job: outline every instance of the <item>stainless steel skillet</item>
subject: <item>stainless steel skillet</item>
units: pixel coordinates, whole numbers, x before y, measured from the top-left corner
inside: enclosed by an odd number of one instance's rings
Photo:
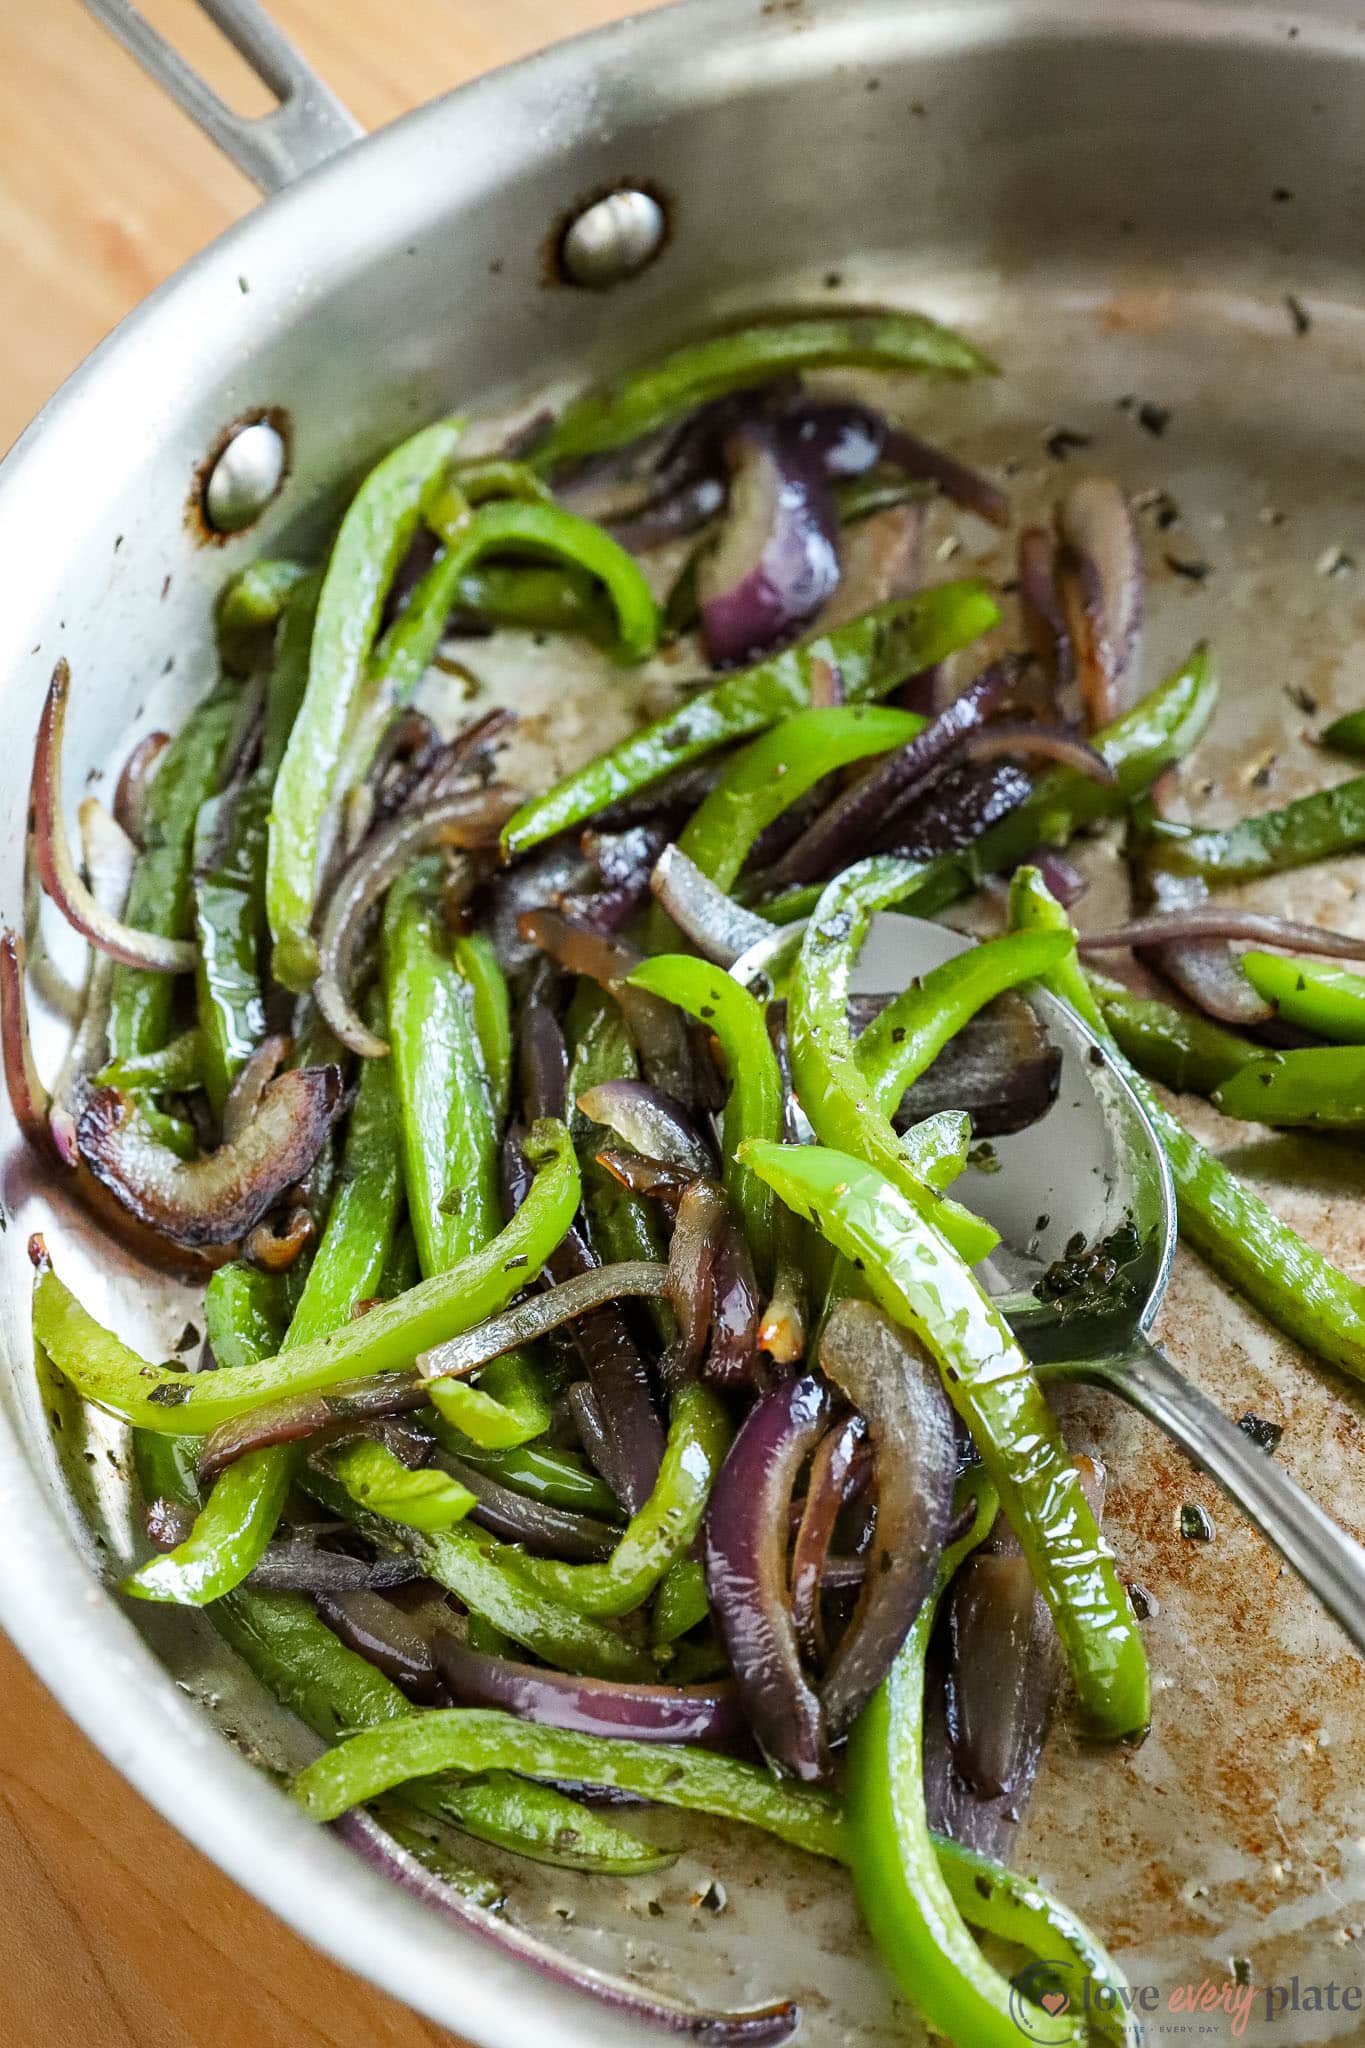
[[[126,735],[174,718],[206,681],[211,597],[225,571],[259,549],[307,542],[358,467],[410,424],[453,404],[490,415],[623,364],[689,327],[773,301],[896,298],[961,323],[1000,355],[1008,376],[987,389],[899,394],[917,416],[979,460],[1012,465],[1021,516],[1047,500],[1064,459],[1110,469],[1141,493],[1155,587],[1148,675],[1207,630],[1223,660],[1225,706],[1186,783],[1203,816],[1229,817],[1331,773],[1303,735],[1365,694],[1359,638],[1365,534],[1360,113],[1365,55],[1351,10],[1221,5],[759,4],[695,0],[485,80],[311,171],[182,273],[107,344],[0,469],[0,662],[10,734],[0,784],[17,824],[41,688],[59,651],[77,678],[68,786],[117,760]],[[1142,1423],[1076,1398],[1113,1475],[1111,1538],[1158,1606],[1148,1636],[1160,1683],[1154,1736],[1123,1760],[1055,1745],[1023,1839],[1027,1858],[1106,1932],[1137,1982],[1169,1988],[1248,1956],[1258,1982],[1355,1984],[1365,1882],[1360,1671],[1302,1596]],[[0,1345],[0,1619],[49,1684],[132,1779],[231,1872],[332,1951],[478,2042],[578,2044],[631,2030],[442,1933],[305,1828],[223,1742],[197,1700],[247,1748],[283,1759],[290,1742],[204,1632],[137,1615],[172,1681],[94,1578],[114,1577],[133,1539],[118,1440],[62,1430],[56,1455],[31,1376],[23,1239],[41,1222],[77,1267],[94,1309],[159,1351],[194,1312],[189,1300],[83,1240],[7,1147]],[[803,1997],[810,2041],[902,2037],[839,1883],[780,1852],[696,1828],[685,1859],[648,1900],[510,1870],[512,1912],[564,1944],[687,1994],[737,2003],[785,1990]],[[1358,1534],[1362,1435],[1358,1398],[1285,1347],[1190,1262],[1180,1262],[1162,1330],[1169,1349],[1223,1407],[1285,1424],[1280,1456]],[[289,416],[291,466],[285,487],[244,536],[209,547],[186,514],[198,471],[231,423],[269,407]],[[647,185],[666,206],[667,247],[634,279],[597,293],[550,282],[549,253],[577,204],[619,184]],[[1295,1145],[1243,1144],[1243,1159],[1288,1215],[1349,1266],[1362,1264],[1360,1182],[1351,1164]],[[605,737],[602,686],[539,668],[528,682],[554,710],[540,765],[588,751]],[[1360,923],[1356,865],[1286,884],[1280,908]],[[1267,2022],[1264,2041],[1354,2039],[1359,2020],[1339,2005]],[[1216,1539],[1196,1547],[1177,1534],[1185,1498],[1212,1506]],[[0,908],[19,910],[18,830],[0,855]],[[714,1875],[725,1884],[724,1912],[691,1905]]]

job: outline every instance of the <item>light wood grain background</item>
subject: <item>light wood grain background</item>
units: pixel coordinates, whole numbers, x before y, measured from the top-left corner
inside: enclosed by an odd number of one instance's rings
[[[79,1734],[0,1637],[0,2041],[7,2048],[437,2048],[450,2037],[326,1962],[220,1875],[140,1801]],[[254,202],[254,191],[139,73],[75,0],[0,0],[0,429],[3,450],[93,345],[154,286]],[[271,0],[274,15],[367,126],[377,126],[448,87],[545,43],[630,11],[617,0],[401,0]],[[207,71],[242,112],[263,111],[268,101],[190,0],[139,0],[143,10]]]

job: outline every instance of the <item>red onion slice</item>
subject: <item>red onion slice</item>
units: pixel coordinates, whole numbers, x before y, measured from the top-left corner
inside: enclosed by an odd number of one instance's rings
[[[33,856],[42,886],[70,924],[98,949],[124,965],[160,973],[177,974],[193,971],[198,951],[192,943],[132,928],[101,906],[81,876],[67,835],[62,804],[61,756],[70,677],[65,659],[57,662],[40,719],[30,787]]]
[[[826,1668],[820,1696],[830,1740],[845,1734],[888,1671],[932,1585],[952,1517],[952,1504],[958,1464],[953,1414],[938,1373],[918,1342],[869,1302],[845,1298],[830,1312],[820,1342],[821,1367],[866,1419],[876,1459],[876,1519],[866,1578],[857,1607]]]
[[[696,1099],[698,1088],[696,1064],[684,1020],[675,1006],[642,990],[630,987],[625,979],[644,958],[639,949],[621,940],[588,931],[548,908],[523,912],[517,919],[519,935],[570,972],[588,977],[609,991],[618,1002],[649,1083],[688,1105]]]
[[[1137,660],[1144,605],[1144,584],[1141,545],[1126,498],[1112,478],[1092,477],[1074,483],[1059,502],[1056,517],[1060,546],[1056,564],[1058,591],[1078,660],[1082,696],[1091,730],[1110,724],[1132,705],[1137,674]]]
[[[1125,947],[1153,947],[1186,941],[1225,940],[1273,949],[1365,960],[1365,937],[1305,924],[1228,905],[1214,904],[1134,919],[1123,925],[1081,934],[1079,942],[1083,950],[1110,950]]]
[[[819,630],[827,632],[852,620],[879,605],[914,593],[923,583],[924,506],[910,503],[888,507],[843,527],[838,540],[839,583],[819,616]]]
[[[819,463],[793,435],[766,421],[738,428],[725,444],[731,479],[729,509],[716,547],[703,557],[697,576],[703,638],[711,665],[721,668],[756,659],[795,632],[829,598],[838,580],[836,509]]]
[[[912,477],[930,479],[948,499],[1000,529],[1009,527],[1010,507],[1007,495],[980,471],[904,429],[892,427],[887,434],[882,452],[883,459]]]
[[[713,1149],[677,1102],[645,1083],[624,1080],[601,1083],[583,1092],[576,1105],[589,1120],[604,1126],[640,1154],[678,1167],[695,1176],[715,1176],[719,1166]]]
[[[870,1459],[865,1456],[866,1421],[856,1412],[828,1432],[812,1456],[806,1499],[793,1546],[791,1565],[791,1606],[796,1635],[810,1664],[822,1665],[827,1653],[820,1599],[823,1576],[837,1519],[858,1479],[864,1484],[870,1473]]]
[[[699,2011],[567,1958],[500,1916],[478,1905],[441,1880],[383,1829],[364,1808],[357,1808],[332,1824],[333,1830],[373,1868],[435,1911],[555,1984],[575,1989],[612,2009],[696,2041],[703,2048],[765,2048],[788,2039],[800,2022],[800,2008],[789,2000],[745,2012]]]
[[[1000,720],[963,735],[959,747],[961,754],[972,759],[990,759],[1002,756],[1041,760],[1066,766],[1074,772],[1105,787],[1116,787],[1116,773],[1102,755],[1078,736],[1060,725],[1034,725]]]
[[[1032,526],[1020,532],[1018,547],[1018,575],[1021,612],[1028,645],[1047,677],[1057,711],[1070,722],[1079,721],[1076,702],[1076,657],[1067,618],[1056,588],[1056,540],[1044,527]]]
[[[232,1143],[240,1136],[255,1115],[266,1087],[287,1059],[292,1048],[292,1040],[286,1034],[273,1034],[263,1040],[248,1057],[228,1092],[222,1112],[222,1133],[225,1142]]]
[[[436,1661],[442,1677],[457,1704],[510,1711],[522,1719],[596,1736],[668,1743],[689,1743],[729,1749],[743,1740],[747,1731],[735,1683],[724,1680],[686,1687],[622,1683],[572,1676],[476,1652],[448,1635],[436,1645]]]
[[[680,1194],[670,1248],[668,1297],[677,1321],[678,1335],[663,1363],[664,1378],[674,1382],[694,1372],[703,1356],[714,1310],[716,1265],[729,1217],[720,1185],[709,1177],[691,1181]]]
[[[319,1009],[338,1040],[364,1057],[381,1057],[388,1053],[388,1044],[370,1031],[356,1012],[349,994],[354,948],[367,915],[398,876],[421,854],[438,846],[472,849],[493,847],[501,828],[523,799],[520,793],[502,787],[475,792],[459,791],[419,809],[404,811],[374,834],[338,880],[328,900],[318,938],[319,970],[313,993]],[[474,873],[469,867],[468,880],[472,888]]]
[[[336,1067],[297,1069],[278,1078],[267,1087],[256,1115],[238,1139],[205,1158],[186,1162],[149,1138],[131,1097],[116,1089],[100,1089],[91,1095],[76,1127],[80,1154],[97,1178],[135,1218],[175,1244],[192,1248],[232,1244],[250,1230],[287,1189],[303,1178],[313,1164],[343,1095],[342,1076]]]
[[[647,1261],[632,1261],[592,1268],[562,1282],[453,1339],[419,1354],[416,1367],[424,1379],[467,1377],[498,1356],[521,1345],[533,1343],[572,1319],[620,1299],[657,1297],[666,1293],[670,1268],[665,1264]]]
[[[752,882],[756,893],[773,894],[817,880],[863,852],[869,834],[884,825],[961,747],[964,739],[988,720],[1019,697],[1025,687],[1019,662],[1008,659],[989,665],[932,723],[905,745],[884,758],[842,793],[780,858]]]
[[[343,1643],[390,1679],[409,1698],[419,1705],[444,1704],[445,1694],[437,1672],[431,1640],[411,1619],[376,1591],[366,1587],[316,1595],[317,1614]]]
[[[113,817],[137,848],[143,848],[145,829],[145,811],[148,789],[165,749],[170,744],[170,735],[163,731],[152,731],[136,744],[129,755],[120,774],[113,801]]]
[[[676,844],[669,844],[661,853],[651,876],[652,892],[691,944],[709,961],[727,968],[762,939],[772,936],[774,928],[768,921],[741,907],[705,875]]]
[[[251,1451],[346,1431],[353,1433],[369,1422],[409,1412],[430,1404],[426,1386],[415,1372],[402,1372],[342,1383],[324,1392],[291,1395],[265,1403],[218,1426],[207,1436],[198,1460],[197,1475],[201,1487],[207,1488],[224,1468]]]
[[[802,1668],[786,1582],[787,1531],[793,1485],[800,1467],[828,1426],[832,1398],[827,1389],[808,1375],[775,1389],[756,1402],[741,1427],[716,1479],[705,1525],[706,1581],[709,1600],[754,1735],[774,1766],[808,1783],[820,1779],[829,1767],[822,1707]]]
[[[621,1539],[621,1530],[594,1517],[535,1499],[503,1484],[458,1457],[438,1450],[431,1461],[474,1494],[477,1505],[470,1512],[470,1518],[505,1540],[521,1545],[536,1554],[569,1561],[601,1561],[610,1557]]]
[[[718,1239],[712,1270],[712,1336],[702,1375],[711,1384],[732,1387],[745,1383],[759,1384],[766,1376],[758,1345],[761,1314],[761,1303],[749,1250],[737,1225],[728,1216]]]

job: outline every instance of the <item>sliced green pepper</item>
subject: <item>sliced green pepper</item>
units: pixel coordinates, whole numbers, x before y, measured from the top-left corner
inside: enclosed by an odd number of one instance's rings
[[[267,633],[276,625],[292,591],[312,573],[305,566],[286,559],[260,558],[235,574],[222,588],[215,613],[220,654],[225,667],[247,673]]]
[[[616,621],[599,584],[588,573],[564,565],[487,561],[467,570],[460,581],[455,599],[455,611],[472,614],[487,625],[539,633],[562,633],[580,636],[601,647],[611,647],[616,637]]]
[[[1209,1096],[1263,1049],[1199,1014],[1162,1001],[1136,998],[1123,989],[1100,988],[1091,976],[1104,1018],[1120,1048],[1141,1072],[1175,1090]]]
[[[1365,755],[1365,711],[1356,711],[1345,715],[1332,722],[1320,735],[1322,744],[1337,751],[1356,756]]]
[[[455,937],[452,950],[454,961],[471,989],[475,1027],[496,1115],[500,1121],[508,1115],[512,1062],[511,1002],[508,985],[490,938],[484,933],[476,932]]]
[[[649,1597],[669,1569],[684,1557],[698,1534],[715,1475],[729,1446],[731,1431],[726,1411],[716,1395],[698,1381],[682,1387],[675,1397],[667,1442],[655,1489],[628,1525],[610,1559],[600,1563],[569,1563],[529,1556],[517,1559],[518,1568],[529,1581],[577,1610],[591,1615],[618,1616],[631,1612]]]
[[[671,713],[636,732],[521,808],[503,831],[503,848],[508,855],[522,853],[720,746],[759,733],[793,711],[809,708],[812,663],[831,663],[841,676],[846,699],[852,702],[883,696],[907,677],[966,645],[999,622],[998,606],[983,582],[968,580],[890,602],[845,625],[700,690]]]
[[[1340,1130],[1358,1129],[1365,1124],[1365,1046],[1351,1045],[1270,1052],[1258,1050],[1251,1061],[1219,1087],[1213,1098],[1215,1106],[1227,1116],[1278,1127],[1306,1126]]]
[[[478,1387],[457,1379],[431,1380],[428,1391],[432,1405],[447,1422],[487,1451],[512,1450],[537,1440],[549,1428],[554,1415],[542,1372],[526,1353],[514,1352],[492,1361],[483,1369]]]
[[[748,1138],[777,1139],[781,1133],[784,1095],[781,1075],[760,1003],[720,968],[693,957],[673,954],[650,958],[628,977],[631,983],[681,1007],[708,1027],[720,1042],[731,1084],[724,1112],[724,1186],[739,1217],[761,1281],[771,1285],[776,1261],[772,1194],[738,1161],[738,1147]]]
[[[556,505],[494,499],[448,530],[445,550],[422,578],[376,656],[376,669],[384,675],[390,702],[404,702],[435,652],[466,575],[489,554],[531,555],[583,570],[601,584],[614,613],[620,650],[626,661],[639,662],[655,650],[660,624],[654,598],[636,562],[603,528]]]
[[[279,1349],[287,1326],[287,1308],[281,1276],[235,1261],[216,1270],[209,1278],[204,1299],[205,1333],[218,1368],[231,1370],[273,1355]]]
[[[855,1053],[860,1068],[874,1086],[878,1107],[888,1116],[898,1106],[907,1088],[926,1071],[946,1045],[986,1004],[1005,991],[1040,976],[1071,948],[1064,935],[1050,933],[1011,934],[988,940],[940,965],[898,996],[872,1021],[856,1042]]]
[[[933,2033],[974,2048],[1013,2048],[1020,2038],[1053,2043],[1125,2039],[1122,1998],[1115,1998],[1120,2018],[1108,2019],[1100,2006],[1082,2016],[1065,1992],[1054,2017],[988,1963],[964,1924],[967,1917],[990,1924],[989,1906],[995,1901],[1000,1931],[1028,1943],[1038,1960],[1059,1960],[1074,1969],[1078,1951],[1101,1970],[1096,1981],[1117,1993],[1123,1981],[1092,1936],[1051,1922],[1049,1914],[1019,1915],[1017,1896],[997,1892],[993,1865],[977,1873],[978,1883],[966,1883],[959,1858],[944,1856],[928,1827],[923,1782],[923,1720],[926,1653],[938,1605],[961,1560],[984,1537],[995,1506],[988,1485],[978,1493],[973,1527],[945,1551],[934,1591],[921,1609],[890,1673],[853,1728],[848,1753],[848,1831],[851,1865],[860,1903],[884,1960]]]
[[[932,1217],[969,1264],[986,1256],[998,1242],[998,1234],[978,1218],[928,1187],[913,1173],[905,1151],[858,1064],[847,1024],[847,1004],[853,966],[873,915],[917,890],[925,871],[923,864],[882,856],[854,865],[828,884],[803,935],[799,961],[791,983],[788,1014],[791,1065],[797,1095],[820,1141],[850,1147],[875,1165],[916,1209]]]
[[[533,1128],[526,1157],[539,1169],[525,1202],[495,1240],[449,1269],[340,1328],[259,1363],[192,1377],[146,1363],[94,1320],[49,1267],[39,1274],[34,1293],[34,1330],[58,1368],[88,1401],[144,1428],[171,1434],[200,1435],[268,1400],[288,1394],[322,1390],[345,1379],[408,1367],[414,1356],[496,1314],[535,1278],[567,1229],[577,1208],[580,1184],[575,1156],[565,1127],[547,1119]]]
[[[1365,1286],[1342,1272],[1275,1215],[1185,1129],[1116,1046],[1083,974],[1068,975],[1069,959],[1049,977],[1053,990],[1103,1039],[1143,1105],[1167,1155],[1177,1193],[1181,1234],[1207,1263],[1287,1335],[1356,1378],[1365,1378]],[[1061,928],[1070,922],[1036,873],[1022,873],[1021,903],[1033,923]]]
[[[567,1089],[570,1123],[578,1150],[589,1239],[601,1262],[666,1259],[666,1247],[652,1206],[623,1187],[596,1159],[600,1133],[577,1107],[578,1098],[590,1088],[607,1081],[638,1078],[638,1061],[618,1003],[595,983],[580,978],[566,1016],[566,1031],[571,1047]],[[671,1310],[663,1300],[645,1304],[665,1346],[675,1333]]]
[[[354,1735],[308,1767],[295,1781],[294,1794],[311,1818],[324,1822],[397,1786],[447,1770],[500,1769],[627,1791],[661,1803],[749,1823],[812,1853],[838,1859],[844,1851],[842,1815],[827,1794],[778,1783],[761,1767],[698,1749],[594,1737],[524,1723],[506,1714],[478,1709],[435,1711]]]
[[[410,1469],[383,1444],[368,1438],[341,1445],[330,1456],[332,1468],[352,1499],[371,1512],[400,1525],[428,1533],[441,1532],[464,1518],[476,1504],[474,1495],[451,1476],[437,1468]]]
[[[532,1499],[608,1520],[618,1520],[621,1510],[610,1490],[576,1453],[528,1445],[501,1451],[478,1445],[438,1417],[434,1429],[441,1446],[477,1470]]]
[[[135,867],[125,910],[126,921],[135,928],[178,939],[190,937],[192,923],[191,870],[195,823],[200,806],[218,785],[228,744],[238,716],[237,689],[221,687],[197,707],[165,751],[146,797],[144,847]],[[165,1044],[169,1031],[175,987],[175,977],[120,965],[113,974],[108,1032],[110,1058],[117,1061],[154,1052]]]
[[[1283,1020],[1338,1044],[1365,1045],[1365,977],[1319,959],[1301,958],[1250,950],[1242,956],[1241,966],[1259,995],[1275,1004]]]
[[[267,909],[275,946],[275,973],[287,988],[307,989],[317,972],[317,951],[311,932],[325,823],[347,734],[367,679],[367,666],[387,593],[416,532],[424,500],[438,486],[463,432],[463,423],[449,419],[422,430],[388,454],[366,477],[342,520],[324,578],[313,631],[307,688],[288,742],[273,793],[267,873]]]
[[[709,1608],[704,1569],[696,1559],[683,1557],[673,1563],[660,1583],[654,1605],[651,1626],[651,1641],[656,1648],[670,1645],[708,1618]]]
[[[264,856],[270,800],[269,780],[256,774],[233,797],[222,848],[208,867],[195,860],[194,927],[197,944],[196,989],[205,1085],[214,1114],[220,1114],[230,1087],[267,1029],[258,958],[263,902]],[[213,796],[200,807],[196,831],[197,844],[211,847],[222,826],[225,797]]]
[[[1038,1381],[1003,1319],[939,1231],[877,1168],[849,1155],[820,1148],[753,1144],[746,1148],[746,1160],[790,1206],[818,1227],[860,1269],[873,1296],[889,1314],[914,1332],[939,1363],[948,1396],[970,1431],[1050,1612],[1069,1662],[1081,1710],[1091,1732],[1105,1739],[1137,1734],[1150,1719],[1150,1688],[1145,1654],[1132,1610]]]
[[[1180,873],[1199,875],[1214,884],[1252,880],[1343,855],[1365,845],[1365,775],[1217,831],[1200,831],[1155,820],[1149,830],[1160,863]]]
[[[994,373],[994,363],[972,344],[921,314],[888,310],[880,313],[816,315],[763,322],[680,346],[653,363],[629,373],[616,383],[572,401],[531,458],[543,474],[566,462],[624,445],[656,431],[718,396],[794,372],[823,367],[860,365],[894,371],[957,377]]]
[[[204,1050],[200,1031],[193,1026],[170,1040],[162,1047],[149,1053],[111,1060],[92,1078],[97,1086],[177,1092],[203,1085]]]
[[[500,1217],[496,1173],[498,1130],[476,1023],[474,988],[456,963],[438,905],[439,862],[427,859],[415,864],[389,892],[383,919],[383,959],[389,1034],[401,1122],[408,1207],[423,1273],[430,1278],[487,1241],[496,1231]]]
[[[795,711],[758,737],[732,761],[679,836],[678,846],[719,888],[730,891],[760,834],[829,773],[906,745],[924,729],[926,721],[915,714],[888,706],[864,703]]]

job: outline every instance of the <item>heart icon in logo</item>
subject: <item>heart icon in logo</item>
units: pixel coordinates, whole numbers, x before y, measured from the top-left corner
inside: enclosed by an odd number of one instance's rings
[[[1068,1995],[1061,1989],[1042,1994],[1039,2003],[1049,2015],[1056,2017],[1068,2008],[1070,2001]]]

